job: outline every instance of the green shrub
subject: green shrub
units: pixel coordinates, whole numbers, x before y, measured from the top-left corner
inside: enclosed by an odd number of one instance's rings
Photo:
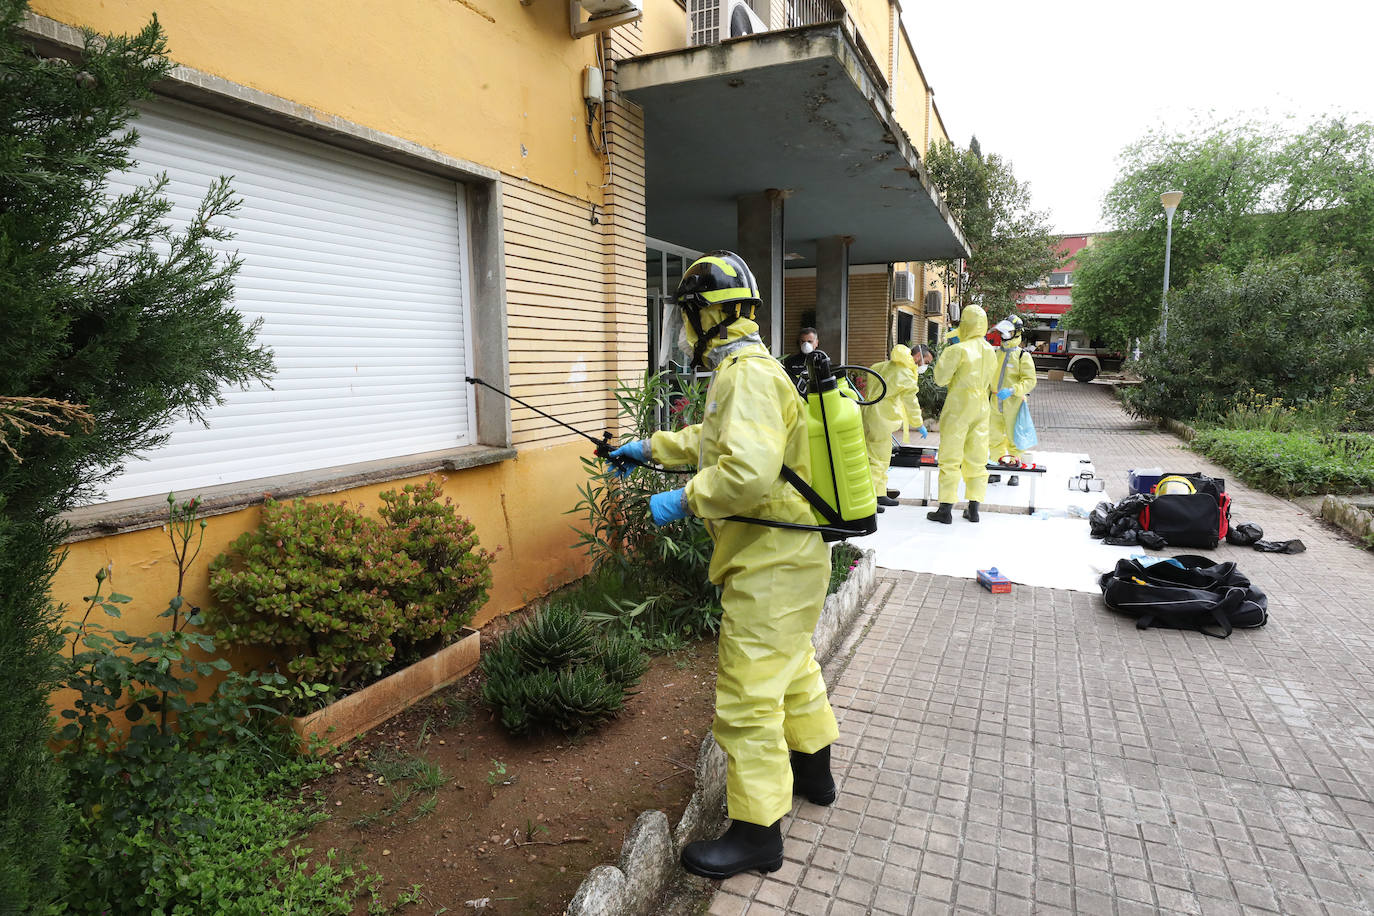
[[[683,486],[688,477],[638,468],[622,481],[599,459],[583,458],[589,480],[578,489],[582,497],[572,511],[585,517],[577,536],[594,564],[584,605],[592,620],[609,625],[613,631],[634,636],[648,646],[662,646],[716,631],[720,613],[718,589],[707,579],[712,544],[703,522],[695,517],[661,527],[652,524],[647,501],[654,493]],[[675,427],[699,421],[704,408],[705,385],[678,386],[668,373],[649,374],[638,385],[622,385],[615,392],[627,439],[646,439],[658,429],[659,416],[670,416]]]
[[[290,655],[286,670],[296,679],[345,686],[381,673],[391,660],[410,661],[444,644],[471,619],[487,598],[494,555],[480,547],[472,524],[458,515],[436,481],[383,492],[379,520],[345,504],[284,503],[266,502],[260,528],[243,534],[211,566],[211,589],[219,604],[209,610],[219,637],[230,644],[262,647]]]
[[[231,645],[263,647],[290,656],[285,668],[296,679],[347,685],[370,673],[376,676],[396,652],[391,636],[398,629],[402,614],[389,589],[411,572],[410,559],[393,551],[383,525],[344,504],[308,503],[301,499],[286,504],[268,500],[263,508],[261,527],[241,535],[210,566],[210,588],[217,602],[208,615],[218,638]]]
[[[1361,434],[1323,434],[1305,431],[1281,432],[1259,430],[1210,428],[1200,430],[1189,447],[1224,465],[1242,479],[1269,492],[1281,495],[1358,492],[1374,489],[1374,438]]]
[[[577,605],[556,598],[531,618],[512,630],[482,656],[483,700],[499,715],[502,725],[513,734],[522,735],[552,731],[568,734],[582,734],[621,712],[626,695],[647,670],[648,660],[631,638],[595,631]]]
[[[65,771],[72,825],[61,859],[67,890],[60,912],[100,914],[189,913],[289,913],[348,912],[379,880],[335,865],[332,852],[315,868],[293,841],[323,816],[317,803],[304,803],[295,787],[328,769],[323,763],[297,760],[294,737],[280,727],[276,699],[288,682],[280,674],[229,674],[209,700],[190,700],[206,678],[228,669],[211,636],[197,631],[201,613],[176,594],[161,615],[169,629],[141,636],[111,629],[91,618],[97,610],[114,620],[133,599],[108,589],[109,575],[101,569],[82,620],[65,631],[72,639],[64,686],[76,693],[72,709],[63,711],[56,758]],[[180,580],[199,552],[205,524],[196,517],[196,503],[180,504],[169,497],[172,513],[169,529]]]
[[[1168,343],[1147,345],[1136,369],[1143,381],[1122,394],[1126,407],[1136,415],[1213,420],[1258,398],[1293,405],[1317,404],[1330,399],[1333,389],[1362,388],[1369,368],[1367,344],[1353,329],[1364,327],[1364,284],[1352,269],[1315,266],[1295,259],[1253,262],[1234,275],[1221,267],[1199,274],[1186,288],[1170,295]]]
[[[446,641],[470,622],[485,602],[492,582],[491,568],[495,555],[480,547],[472,522],[458,515],[451,499],[442,498],[441,482],[431,479],[420,485],[408,484],[401,491],[389,490],[379,494],[383,504],[378,513],[394,535],[394,545],[418,565],[406,579],[392,584],[391,590],[402,612],[397,635],[399,642],[418,647],[438,637]]]

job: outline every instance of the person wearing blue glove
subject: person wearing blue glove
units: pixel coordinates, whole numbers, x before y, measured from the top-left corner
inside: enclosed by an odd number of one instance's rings
[[[924,439],[926,432],[918,398],[919,386],[918,382],[919,370],[917,359],[909,347],[899,344],[892,348],[889,359],[875,364],[870,368],[886,382],[886,393],[882,400],[862,407],[866,450],[879,512],[885,507],[897,506],[898,491],[887,489],[887,479],[893,452],[893,435],[899,428],[904,431],[904,441],[909,441],[911,428],[916,426]]]
[[[776,871],[784,863],[780,819],[792,809],[794,792],[817,804],[832,804],[837,792],[830,768],[830,747],[839,734],[811,641],[829,582],[829,549],[817,531],[773,528],[728,519],[738,515],[802,525],[816,524],[811,504],[779,474],[784,463],[806,480],[812,475],[805,403],[793,382],[762,341],[751,315],[759,300],[756,281],[742,258],[732,252],[714,251],[698,259],[685,271],[675,295],[695,364],[713,369],[703,422],[679,430],[656,432],[650,440],[653,461],[669,468],[696,464],[697,471],[684,488],[657,494],[649,502],[654,521],[661,524],[690,514],[702,519],[715,545],[707,576],[721,588],[722,615],[719,632],[714,737],[728,758],[726,795],[730,826],[719,838],[688,843],[680,857],[686,871],[719,880],[746,870]]]
[[[686,500],[686,494],[685,487],[652,495],[649,500],[651,516],[656,525],[662,526],[681,519],[689,517],[691,513]]]
[[[614,474],[619,478],[624,479],[633,471],[635,466],[645,464],[650,461],[650,448],[648,440],[632,440],[610,452],[608,461]]]
[[[1013,440],[1016,420],[1027,397],[1037,383],[1036,370],[1030,352],[1021,346],[1025,321],[1018,315],[1013,315],[1003,323],[1006,327],[998,353],[999,361],[997,401],[990,403],[991,408],[989,432],[989,461],[1014,469],[1020,467],[1024,451],[1016,448]],[[1008,486],[1019,486],[1019,476],[1013,473],[1006,482]]]

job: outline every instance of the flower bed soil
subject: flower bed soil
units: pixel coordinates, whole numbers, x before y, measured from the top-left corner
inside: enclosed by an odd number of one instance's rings
[[[301,842],[320,856],[335,847],[343,860],[367,865],[384,876],[383,898],[389,900],[419,883],[423,911],[532,916],[560,914],[592,866],[616,863],[626,834],[642,810],[661,809],[676,824],[692,794],[695,757],[711,723],[714,702],[715,642],[709,640],[655,660],[620,717],[578,740],[554,735],[540,739],[512,739],[479,701],[480,674],[474,673],[358,739],[333,757],[336,771],[309,787],[323,794],[329,818]],[[412,778],[390,785],[376,775],[376,761],[414,755],[439,766],[446,781],[435,791],[417,788]],[[468,903],[487,899],[485,909]]]

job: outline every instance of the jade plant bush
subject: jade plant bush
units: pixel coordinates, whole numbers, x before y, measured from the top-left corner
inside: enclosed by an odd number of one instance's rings
[[[383,492],[379,519],[368,516],[358,507],[345,504],[267,501],[260,528],[243,534],[211,564],[210,586],[217,603],[207,613],[219,639],[231,645],[263,648],[285,658],[286,673],[301,682],[325,682],[341,689],[378,676],[393,662],[410,662],[446,644],[475,614],[488,597],[494,555],[480,546],[473,527],[442,494],[439,482],[433,481]]]
[[[580,735],[621,712],[627,695],[647,671],[648,660],[632,639],[593,628],[576,603],[554,599],[533,617],[512,630],[482,655],[483,701],[496,712],[502,725],[515,736],[551,732]]]

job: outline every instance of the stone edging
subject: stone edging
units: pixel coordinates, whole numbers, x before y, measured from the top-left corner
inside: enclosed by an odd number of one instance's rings
[[[1166,430],[1182,439],[1186,442],[1190,442],[1196,437],[1197,433],[1194,427],[1171,418],[1160,418],[1158,421],[1160,426]]]
[[[1329,494],[1324,496],[1320,510],[1321,517],[1355,536],[1364,538],[1374,535],[1374,512],[1363,509],[1350,500],[1339,496]]]
[[[668,818],[662,811],[652,810],[641,813],[624,842],[618,866],[600,865],[590,871],[565,911],[565,916],[648,916],[675,874],[681,847],[716,830],[721,821],[724,807],[727,757],[708,733],[701,746],[695,770],[696,788],[675,830],[670,830]],[[875,551],[867,549],[838,592],[827,597],[813,637],[818,662],[825,663],[840,645],[842,636],[858,614],[875,585]]]

